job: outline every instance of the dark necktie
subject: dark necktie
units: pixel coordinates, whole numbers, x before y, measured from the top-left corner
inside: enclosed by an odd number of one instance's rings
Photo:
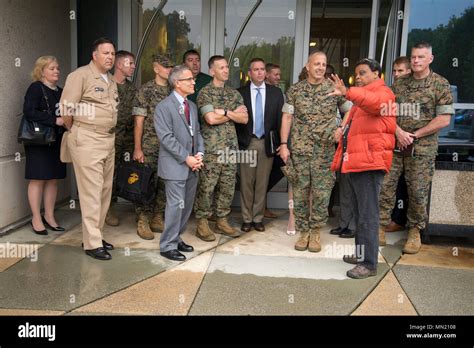
[[[185,115],[188,125],[190,125],[190,110],[189,105],[187,100],[185,99],[183,103],[184,105],[184,111]]]

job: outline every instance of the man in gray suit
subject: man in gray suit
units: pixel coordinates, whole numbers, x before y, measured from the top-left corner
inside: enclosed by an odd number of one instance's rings
[[[187,96],[194,93],[195,80],[190,69],[183,65],[173,68],[168,79],[173,92],[156,106],[154,117],[154,124],[160,143],[158,162],[158,176],[164,179],[166,191],[166,204],[164,229],[160,241],[160,254],[169,259],[177,261],[183,261],[187,258],[180,252],[193,252],[193,247],[185,243],[180,236],[184,231],[193,207],[198,179],[197,173],[203,166],[204,147],[199,124],[196,104],[187,100]]]

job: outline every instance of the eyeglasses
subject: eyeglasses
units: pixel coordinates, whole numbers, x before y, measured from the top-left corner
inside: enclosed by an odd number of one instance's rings
[[[178,79],[178,81],[187,81],[192,82],[190,81],[195,81],[197,80],[193,77],[188,77],[190,78]]]

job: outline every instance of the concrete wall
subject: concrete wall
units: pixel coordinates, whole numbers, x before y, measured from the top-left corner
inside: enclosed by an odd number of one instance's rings
[[[21,219],[27,217],[30,213],[27,198],[27,182],[24,178],[25,159],[23,146],[17,143],[16,138],[25,91],[31,82],[29,76],[36,58],[42,55],[53,55],[58,58],[61,69],[61,77],[60,86],[64,86],[64,81],[71,68],[71,44],[69,8],[69,0],[0,0],[0,75],[2,79],[0,87],[0,229]],[[63,200],[69,196],[71,168],[68,168],[68,178],[60,182],[58,200]],[[15,161],[15,153],[21,153],[21,161]],[[19,67],[14,65],[20,63]]]

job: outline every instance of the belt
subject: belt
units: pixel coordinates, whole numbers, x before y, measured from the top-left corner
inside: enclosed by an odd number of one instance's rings
[[[113,134],[115,133],[116,127],[112,127],[98,126],[80,122],[78,122],[77,121],[73,123],[73,125],[87,129],[97,132],[102,132],[106,133]]]

